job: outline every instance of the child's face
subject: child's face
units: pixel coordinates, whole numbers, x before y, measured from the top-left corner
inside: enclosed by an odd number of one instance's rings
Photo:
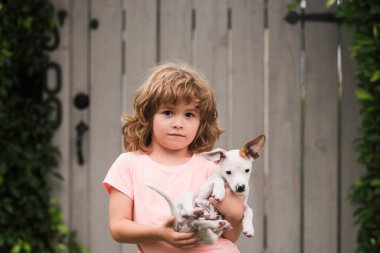
[[[164,151],[179,151],[187,154],[188,150],[188,146],[192,143],[197,133],[200,122],[200,114],[195,103],[187,104],[183,102],[176,105],[170,104],[164,104],[159,107],[153,118],[153,122],[152,145],[153,149],[160,149]]]

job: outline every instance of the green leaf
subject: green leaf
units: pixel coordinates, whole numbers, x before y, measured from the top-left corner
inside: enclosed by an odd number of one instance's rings
[[[21,245],[20,244],[16,244],[16,246],[15,244],[11,250],[11,253],[19,253],[21,249]]]
[[[30,253],[31,251],[31,245],[29,243],[25,242],[24,241],[23,249],[24,249],[26,253]]]
[[[378,32],[379,34],[378,28],[377,24],[376,26],[375,24],[373,27],[373,33],[374,37],[378,37]]]
[[[327,0],[326,2],[326,6],[329,7],[330,7],[335,4],[336,0]]]
[[[58,231],[62,234],[67,234],[69,230],[67,226],[63,224],[59,224],[57,227]]]
[[[372,180],[370,185],[374,187],[376,187],[380,186],[380,179],[375,178],[375,179]]]
[[[374,71],[370,79],[370,82],[375,82],[379,80],[380,80],[380,70],[375,70],[377,71]]]
[[[365,101],[372,100],[374,99],[372,95],[367,91],[363,89],[358,89],[356,92],[356,97],[360,100]]]
[[[293,1],[287,4],[287,10],[290,11],[294,10],[301,2],[301,0],[293,0]]]
[[[67,246],[63,243],[59,243],[57,246],[60,251],[66,251],[67,250]]]
[[[366,46],[374,44],[374,42],[373,38],[369,37],[368,35],[362,34],[356,34],[354,37],[355,40],[357,44],[361,45],[362,46]]]

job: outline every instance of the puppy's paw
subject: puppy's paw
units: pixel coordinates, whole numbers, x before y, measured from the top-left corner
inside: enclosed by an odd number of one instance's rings
[[[248,237],[253,237],[254,235],[254,229],[252,225],[250,226],[244,226],[244,223],[243,225],[243,233]]]
[[[204,209],[202,208],[195,208],[192,214],[192,218],[196,219],[203,215],[204,213]]]
[[[219,222],[219,226],[220,230],[225,231],[232,229],[232,227],[230,223],[226,220],[222,220]]]
[[[225,190],[224,188],[220,189],[218,188],[214,188],[212,195],[212,197],[213,197],[218,201],[220,201],[224,199],[225,195]]]

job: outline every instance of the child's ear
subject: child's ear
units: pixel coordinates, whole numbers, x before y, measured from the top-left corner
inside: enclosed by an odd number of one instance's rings
[[[266,139],[265,135],[261,135],[259,136],[253,140],[252,140],[245,144],[241,151],[243,153],[248,157],[250,157],[254,160],[258,159],[259,157],[259,153],[265,145]]]
[[[226,151],[220,148],[218,148],[214,150],[209,152],[205,152],[201,153],[201,156],[210,161],[215,161],[213,162],[219,163],[223,161],[226,157]]]

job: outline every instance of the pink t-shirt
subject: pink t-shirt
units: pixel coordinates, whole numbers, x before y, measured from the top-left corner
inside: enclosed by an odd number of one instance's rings
[[[109,170],[103,182],[103,185],[107,192],[113,187],[125,194],[134,201],[133,212],[133,220],[138,223],[143,224],[158,224],[162,223],[171,215],[169,206],[165,199],[157,193],[145,186],[146,183],[151,183],[161,188],[171,197],[174,202],[184,192],[189,191],[193,192],[197,195],[202,184],[213,172],[217,165],[203,158],[198,154],[194,154],[190,160],[184,164],[173,166],[162,165],[154,161],[147,155],[137,152],[128,152],[120,155],[113,164]],[[138,245],[139,253],[175,253],[179,252],[194,253],[240,253],[235,244],[228,240],[220,237],[215,245],[200,245],[192,249],[185,250],[175,248],[163,242],[144,243]]]

